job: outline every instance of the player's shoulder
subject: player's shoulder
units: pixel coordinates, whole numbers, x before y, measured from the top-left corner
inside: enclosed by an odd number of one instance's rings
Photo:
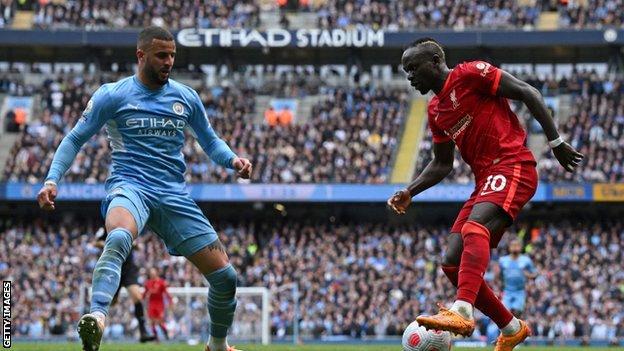
[[[501,256],[499,259],[499,264],[504,264],[508,262],[510,258],[508,255],[504,255],[506,256]]]
[[[132,81],[133,77],[131,76],[117,81],[108,83],[102,84],[98,90],[98,93],[102,94],[106,94],[109,99],[109,102],[114,102],[127,96],[128,96],[128,92],[132,87]]]
[[[454,71],[459,76],[478,74],[482,75],[486,75],[492,70],[496,68],[494,65],[489,62],[481,60],[476,60],[474,61],[465,61],[455,66]]]
[[[196,90],[189,86],[181,82],[177,81],[173,79],[169,79],[169,88],[182,94],[183,96],[194,97],[198,96]]]
[[[437,95],[434,94],[429,101],[427,107],[428,111],[430,114],[434,112],[437,107],[439,103],[439,99]]]

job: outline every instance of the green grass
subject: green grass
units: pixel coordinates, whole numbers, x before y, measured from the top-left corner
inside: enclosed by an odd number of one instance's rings
[[[243,351],[400,351],[400,346],[386,345],[303,345],[299,346],[289,345],[272,345],[268,346],[248,345],[238,345]],[[204,350],[202,345],[194,346],[189,346],[181,344],[104,344],[100,350],[105,351],[200,351]],[[11,350],[20,351],[80,351],[79,343],[75,343],[14,343]],[[563,347],[523,347],[518,350],[525,351],[536,351],[540,350],[553,351],[577,351],[581,350],[604,351],[624,351],[624,347],[597,348]],[[453,348],[453,351],[461,351],[492,350],[492,348]]]

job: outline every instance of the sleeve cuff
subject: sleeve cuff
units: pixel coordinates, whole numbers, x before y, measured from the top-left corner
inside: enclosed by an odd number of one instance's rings
[[[432,136],[432,141],[435,143],[445,143],[451,140],[452,139],[448,136],[434,136],[436,135]]]
[[[496,95],[500,82],[500,80],[502,73],[501,69],[496,69],[495,78],[493,82],[491,91],[491,95]]]

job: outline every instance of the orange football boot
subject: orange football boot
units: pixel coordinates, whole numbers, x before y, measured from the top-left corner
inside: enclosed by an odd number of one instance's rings
[[[441,311],[437,314],[432,316],[418,316],[416,321],[427,329],[448,331],[452,333],[461,335],[466,337],[471,336],[475,328],[475,321],[466,319],[457,313],[446,308],[440,304],[437,304]]]
[[[233,346],[229,346],[227,350],[228,351],[243,351],[241,350],[235,349]],[[205,351],[211,351],[209,346],[207,345],[206,344]]]
[[[507,336],[501,334],[498,338],[496,344],[494,351],[513,351],[514,347],[521,343],[528,337],[531,335],[531,331],[529,327],[525,321],[519,320],[520,324],[520,330],[516,334]]]

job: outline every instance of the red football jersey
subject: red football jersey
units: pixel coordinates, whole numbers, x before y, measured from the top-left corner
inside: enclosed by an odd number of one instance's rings
[[[150,279],[146,281],[145,286],[145,296],[148,296],[148,304],[153,305],[159,305],[164,306],[164,300],[165,296],[169,297],[167,289],[167,285],[164,279],[160,278],[155,279]]]
[[[487,176],[487,171],[492,165],[525,161],[535,162],[533,155],[525,145],[526,134],[517,117],[512,111],[506,98],[496,95],[502,73],[500,69],[486,62],[475,61],[459,64],[450,72],[440,93],[433,97],[428,106],[428,119],[434,143],[439,143],[453,140],[460,151],[462,158],[470,165],[477,181],[482,177]]]

